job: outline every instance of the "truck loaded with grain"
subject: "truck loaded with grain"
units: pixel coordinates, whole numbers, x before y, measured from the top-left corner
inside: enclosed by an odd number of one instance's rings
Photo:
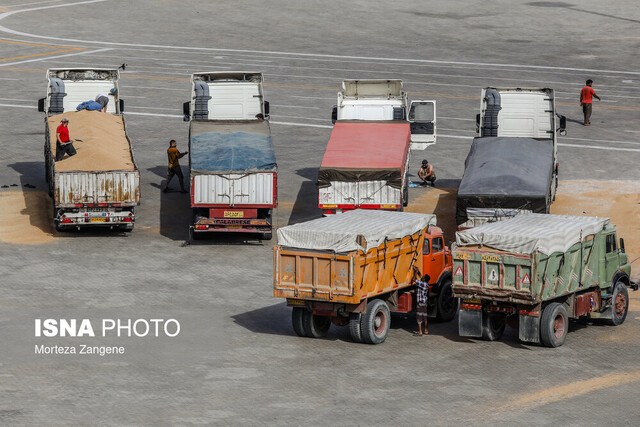
[[[556,115],[554,89],[498,88],[489,88],[482,89],[480,113],[476,118],[479,137],[475,138],[465,162],[465,169],[457,194],[456,221],[460,230],[511,217],[519,213],[548,213],[551,204],[554,199],[558,183],[557,133],[564,133],[566,119]]]
[[[456,316],[459,301],[451,295],[451,254],[445,245],[441,229],[435,226],[435,215],[368,210],[355,210],[285,227],[278,229],[278,245],[274,247],[274,297],[287,298],[287,305],[291,307],[293,328],[297,335],[318,338],[326,336],[331,324],[348,327],[353,341],[377,344],[386,340],[391,320],[390,312],[410,313],[416,308],[415,280],[429,276],[428,315],[448,322]]]
[[[452,247],[453,261],[453,294],[461,299],[459,319],[459,335],[470,337],[482,337],[487,340],[498,340],[507,324],[517,328],[520,341],[554,347],[564,344],[569,328],[569,320],[578,318],[603,319],[613,325],[621,325],[626,318],[629,304],[628,287],[637,290],[638,286],[630,280],[631,268],[622,238],[618,241],[615,227],[605,218],[539,214],[522,214],[509,219],[461,231],[456,234],[456,244]]]
[[[191,197],[193,222],[190,228],[191,236],[195,239],[207,233],[248,233],[257,235],[260,239],[271,240],[273,224],[273,211],[277,205],[277,167],[269,123],[269,104],[264,99],[262,74],[255,72],[209,72],[192,74],[192,100],[184,104],[185,120],[190,121],[189,132],[189,148]]]
[[[140,174],[135,162],[122,111],[124,104],[119,97],[118,87],[119,71],[110,69],[51,69],[47,71],[48,88],[47,97],[39,100],[39,111],[46,113],[44,154],[48,189],[53,201],[53,218],[56,230],[62,231],[87,227],[106,227],[126,231],[132,231],[136,219],[135,208],[140,202]],[[56,161],[57,129],[63,118],[68,119],[68,128],[77,154]],[[104,113],[100,111],[77,110],[78,105],[93,100],[100,94],[108,94],[109,102]]]

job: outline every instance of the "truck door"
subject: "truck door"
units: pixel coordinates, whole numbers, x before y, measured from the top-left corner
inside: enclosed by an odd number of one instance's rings
[[[618,247],[617,249],[616,234],[612,233],[605,235],[605,278],[606,283],[610,283],[619,266]]]
[[[430,238],[425,238],[425,241],[423,251],[423,274],[428,274],[430,278],[429,282],[432,284],[437,281],[444,268],[445,262],[444,240],[442,236]]]
[[[411,135],[411,149],[416,150],[423,150],[436,143],[436,102],[432,100],[428,101],[411,101],[408,119],[410,123]]]

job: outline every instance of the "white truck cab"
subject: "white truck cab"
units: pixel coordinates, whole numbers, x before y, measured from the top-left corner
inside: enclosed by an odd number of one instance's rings
[[[409,102],[407,94],[403,89],[402,80],[345,80],[342,84],[342,89],[337,96],[337,105],[332,108],[332,124],[339,120],[360,121],[408,121],[411,126],[411,149],[418,150],[423,150],[436,143],[436,109],[434,100]]]
[[[262,113],[263,119],[268,120],[269,103],[264,101],[263,86],[263,73],[249,72],[202,72],[193,74],[191,79],[192,87],[192,100],[183,104],[184,120],[257,120],[257,115]]]

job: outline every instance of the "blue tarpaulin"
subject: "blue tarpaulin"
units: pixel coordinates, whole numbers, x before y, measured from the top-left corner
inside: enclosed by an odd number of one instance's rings
[[[223,132],[207,132],[194,135],[193,127],[190,142],[190,166],[192,171],[201,173],[212,172],[236,172],[267,171],[276,170],[276,160],[268,125],[263,129],[256,130],[253,126],[249,126],[246,131],[232,131],[242,127],[237,125],[230,129],[221,129]]]

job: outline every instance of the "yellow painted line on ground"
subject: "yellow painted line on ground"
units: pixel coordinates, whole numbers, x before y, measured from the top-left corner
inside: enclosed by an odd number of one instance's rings
[[[85,48],[69,48],[71,49],[67,49],[49,52],[34,54],[20,56],[8,58],[0,59],[0,62],[2,62],[20,59],[35,57],[49,55],[60,53],[62,53],[79,50],[83,50]]]
[[[41,44],[35,43],[23,42],[8,40],[0,39],[0,43],[14,44],[31,46],[44,47],[58,48],[77,49],[85,49],[81,47],[75,47],[56,45]]]
[[[543,390],[518,396],[506,404],[490,410],[494,413],[510,412],[516,410],[526,410],[556,402],[581,396],[596,391],[626,384],[640,381],[640,370],[635,371],[610,374],[586,380],[578,381],[563,385],[547,388]]]

